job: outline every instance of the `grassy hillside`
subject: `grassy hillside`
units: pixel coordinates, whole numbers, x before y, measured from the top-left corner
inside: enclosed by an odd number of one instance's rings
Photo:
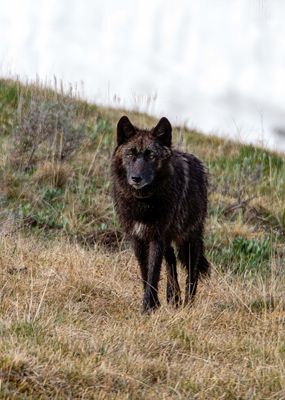
[[[194,153],[204,161],[210,172],[210,201],[206,232],[206,250],[213,267],[212,278],[200,285],[194,307],[175,310],[166,304],[164,270],[160,285],[161,308],[149,318],[140,314],[142,293],[136,261],[120,230],[110,197],[109,162],[115,142],[115,125],[124,111],[100,108],[80,100],[73,94],[65,95],[37,86],[23,86],[17,82],[0,80],[0,372],[0,398],[41,399],[49,398],[96,399],[285,399],[285,157],[251,146],[234,143],[178,127],[174,131],[174,142],[177,147]],[[150,116],[128,112],[133,122],[141,126],[152,126],[155,122]],[[179,270],[182,287],[185,276]]]

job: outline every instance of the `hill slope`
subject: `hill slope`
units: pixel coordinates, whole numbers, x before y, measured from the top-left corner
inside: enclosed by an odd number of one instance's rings
[[[140,314],[141,289],[136,262],[120,231],[110,199],[109,163],[115,141],[115,125],[123,111],[101,108],[82,101],[72,94],[66,95],[38,86],[23,86],[17,82],[0,80],[0,255],[1,277],[0,363],[1,395],[6,398],[182,399],[237,398],[285,398],[285,338],[284,264],[285,254],[285,157],[251,146],[238,144],[177,127],[174,133],[174,144],[198,155],[208,167],[211,176],[210,203],[206,234],[206,250],[213,267],[211,280],[200,284],[196,301],[192,308],[174,310],[166,304],[164,273],[160,285],[161,309],[149,318]],[[141,126],[151,126],[155,121],[147,115],[129,113],[133,122]],[[184,278],[183,272],[179,270],[182,287]]]

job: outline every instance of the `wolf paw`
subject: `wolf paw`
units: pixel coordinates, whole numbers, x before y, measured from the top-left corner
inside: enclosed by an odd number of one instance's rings
[[[149,295],[150,296],[145,296],[143,302],[143,313],[147,313],[148,314],[156,310],[160,305],[160,303],[157,296]]]

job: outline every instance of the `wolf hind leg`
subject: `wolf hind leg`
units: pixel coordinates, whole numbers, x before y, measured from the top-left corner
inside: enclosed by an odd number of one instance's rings
[[[181,294],[179,285],[177,277],[177,274],[176,259],[173,247],[172,248],[169,244],[165,250],[164,256],[165,258],[166,263],[167,279],[167,287],[166,294],[167,302],[176,306],[180,305],[181,303]]]
[[[193,301],[196,293],[198,283],[199,273],[199,263],[202,249],[200,240],[194,240],[192,241],[187,241],[183,242],[178,251],[178,257],[182,264],[186,268],[187,274],[186,280],[185,295],[185,299],[184,301],[185,305]]]

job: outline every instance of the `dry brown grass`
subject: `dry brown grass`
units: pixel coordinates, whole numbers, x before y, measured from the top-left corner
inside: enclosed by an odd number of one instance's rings
[[[38,168],[33,176],[34,183],[44,184],[43,183],[47,185],[52,187],[61,188],[65,186],[72,178],[74,174],[70,165],[66,163],[52,162],[46,161]]]
[[[57,93],[40,85],[23,85],[18,82],[0,80],[0,398],[19,399],[285,399],[285,306],[284,301],[285,273],[285,166],[284,155],[271,153],[263,149],[206,136],[182,127],[174,128],[174,145],[199,156],[210,170],[210,199],[205,240],[207,256],[214,266],[211,279],[200,285],[197,298],[192,308],[173,309],[165,304],[165,274],[160,282],[161,309],[149,317],[141,315],[142,290],[136,261],[122,235],[111,203],[109,171],[110,159],[115,143],[115,128],[118,118],[126,111],[100,108],[63,93]],[[139,126],[152,127],[156,121],[148,115],[129,112],[132,121]],[[183,287],[184,276],[181,270],[180,279]]]
[[[273,275],[265,281],[261,278],[251,281],[214,270],[211,280],[201,284],[195,305],[191,308],[171,309],[164,300],[165,282],[163,277],[160,285],[161,309],[148,318],[140,313],[141,299],[141,290],[136,263],[130,251],[126,250],[110,253],[98,246],[91,250],[62,241],[44,242],[19,235],[2,238],[0,259],[1,277],[0,289],[1,299],[1,331],[0,372],[2,398],[34,398],[135,399],[262,399],[269,398],[280,399],[285,397],[285,341],[284,280]]]

